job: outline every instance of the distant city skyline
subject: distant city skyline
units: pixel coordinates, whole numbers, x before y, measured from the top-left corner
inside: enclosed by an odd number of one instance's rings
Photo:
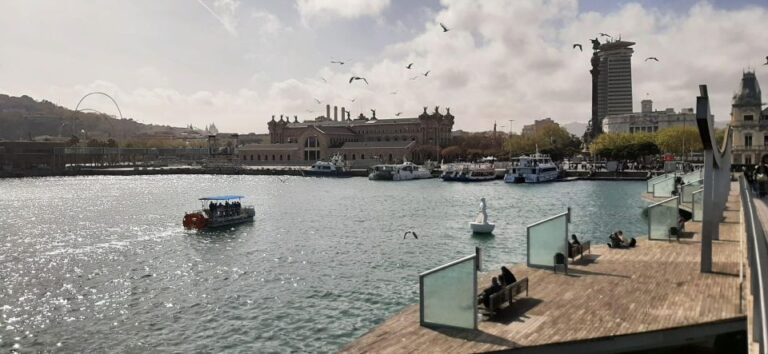
[[[202,127],[214,121],[221,132],[266,133],[266,122],[274,115],[298,115],[301,120],[324,114],[325,104],[349,107],[353,116],[376,108],[379,118],[416,117],[424,106],[448,105],[456,115],[455,130],[488,131],[497,122],[515,121],[504,129],[519,132],[522,126],[550,116],[557,123],[588,122],[591,114],[590,43],[601,31],[636,43],[632,65],[633,111],[639,111],[639,99],[650,97],[658,109],[694,107],[699,84],[708,84],[715,120],[729,121],[732,96],[743,70],[754,69],[758,78],[768,80],[768,66],[763,66],[768,50],[768,33],[759,24],[768,22],[768,5],[763,1],[648,1],[640,4],[627,1],[465,1],[313,0],[248,2],[235,0],[203,0],[183,2],[61,2],[11,0],[0,5],[0,52],[0,93],[33,96],[73,109],[82,95],[95,90],[109,93],[119,102],[123,115],[145,123]],[[118,115],[107,98],[89,97],[86,107]],[[349,83],[350,76],[366,77],[368,84],[360,80]],[[584,51],[571,47],[580,42]],[[450,30],[444,33],[441,22]]]

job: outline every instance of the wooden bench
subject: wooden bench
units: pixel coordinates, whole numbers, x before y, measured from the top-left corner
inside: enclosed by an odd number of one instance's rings
[[[528,295],[528,278],[525,277],[512,284],[505,286],[499,291],[490,296],[488,308],[484,308],[484,313],[490,316],[494,315],[499,310],[504,307],[504,305],[510,306],[513,299],[524,291],[527,297]]]
[[[591,255],[590,244],[591,246],[590,241],[584,241],[579,245],[569,245],[569,249],[568,256],[571,259],[572,263],[577,255],[583,257],[583,256],[585,252],[589,252]]]

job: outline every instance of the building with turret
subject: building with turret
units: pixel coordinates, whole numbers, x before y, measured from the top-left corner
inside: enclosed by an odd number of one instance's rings
[[[733,156],[733,164],[751,165],[768,158],[768,109],[763,110],[760,86],[754,72],[744,72],[739,87],[733,97],[730,124],[732,128],[733,140],[732,152]]]
[[[422,114],[412,118],[394,118],[380,119],[372,109],[370,117],[361,113],[353,119],[350,112],[341,106],[341,115],[335,105],[331,115],[331,105],[326,105],[326,115],[310,120],[299,121],[297,116],[291,117],[281,115],[277,119],[274,115],[268,123],[270,144],[249,144],[238,149],[238,154],[242,162],[248,164],[310,164],[318,160],[327,159],[336,154],[340,154],[353,165],[362,166],[385,162],[397,162],[406,159],[419,162],[429,159],[437,160],[441,148],[450,145],[454,117],[448,108],[442,114],[437,106],[430,114],[425,106]]]

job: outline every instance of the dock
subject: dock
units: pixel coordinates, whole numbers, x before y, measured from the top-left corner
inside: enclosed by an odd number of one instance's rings
[[[666,241],[638,238],[637,247],[629,249],[612,249],[594,239],[590,254],[568,265],[568,275],[518,264],[510,268],[517,278],[529,277],[529,294],[518,299],[498,317],[479,321],[477,330],[421,327],[419,323],[419,305],[411,305],[342,349],[343,353],[397,353],[418,352],[455,353],[509,351],[514,353],[617,352],[676,346],[705,341],[726,333],[744,333],[747,329],[747,307],[742,296],[744,266],[747,262],[745,235],[742,229],[739,185],[733,182],[720,227],[720,239],[713,241],[713,271],[705,274],[700,271],[701,244],[700,240],[701,222],[690,222],[686,224],[688,238]],[[498,274],[497,269],[479,276],[478,291],[490,285],[490,277]]]

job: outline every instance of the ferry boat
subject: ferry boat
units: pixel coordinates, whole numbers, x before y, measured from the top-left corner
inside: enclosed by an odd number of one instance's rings
[[[548,155],[537,153],[530,156],[523,155],[512,160],[512,165],[507,171],[504,177],[504,181],[508,183],[536,183],[552,181],[559,178],[559,170],[557,166]]]
[[[494,180],[496,178],[494,169],[488,165],[469,165],[466,164],[462,165],[458,165],[448,168],[442,173],[441,178],[445,181],[473,182]]]
[[[385,164],[373,166],[368,176],[369,180],[390,180],[397,181],[432,178],[431,172],[423,166],[417,165],[407,161],[402,164]]]
[[[305,176],[324,177],[352,177],[351,171],[347,167],[342,155],[336,154],[328,161],[318,161],[312,164],[310,168],[302,170],[302,174]]]
[[[253,206],[243,206],[240,201],[244,196],[234,195],[226,195],[222,196],[216,196],[199,198],[203,207],[200,210],[189,213],[185,213],[183,224],[185,228],[201,230],[228,226],[253,221],[255,210]]]

